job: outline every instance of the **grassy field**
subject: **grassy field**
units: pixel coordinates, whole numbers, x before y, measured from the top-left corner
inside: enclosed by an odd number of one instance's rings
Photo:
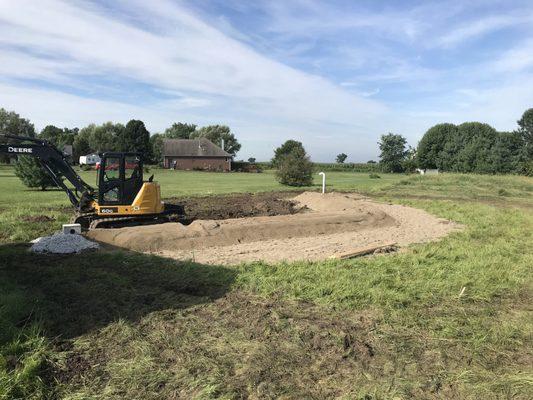
[[[435,243],[411,246],[406,252],[351,260],[269,265],[256,263],[227,267],[186,263],[124,251],[105,251],[83,256],[41,256],[28,253],[26,244],[17,243],[54,230],[70,216],[63,193],[27,191],[7,168],[0,169],[0,180],[4,188],[0,195],[0,369],[0,398],[131,399],[189,398],[204,399],[262,398],[427,399],[436,398],[491,399],[528,399],[533,397],[532,289],[533,243],[533,178],[509,176],[444,175],[429,177],[381,174],[381,179],[369,179],[368,174],[328,173],[328,183],[332,189],[358,191],[383,200],[415,206],[465,225],[465,229]],[[271,174],[216,174],[154,170],[165,197],[236,192],[281,190]],[[89,182],[95,181],[91,173],[84,173]]]

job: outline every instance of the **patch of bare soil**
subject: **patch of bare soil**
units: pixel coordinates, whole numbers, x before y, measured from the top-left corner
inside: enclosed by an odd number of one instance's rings
[[[298,193],[290,192],[286,192],[276,193],[269,192],[265,193],[249,194],[250,193],[225,195],[219,196],[212,196],[177,198],[165,199],[165,202],[179,204],[184,206],[187,220],[189,222],[196,220],[215,220],[250,217],[264,216],[287,215],[294,214],[300,211],[298,204],[290,199]]]
[[[55,221],[55,218],[49,216],[43,215],[30,215],[28,216],[24,216],[22,219],[26,222],[40,223],[43,222],[51,222]]]
[[[125,342],[133,348],[138,345],[159,371],[172,371],[162,375],[162,382],[156,389],[158,398],[194,398],[199,388],[186,383],[195,382],[201,389],[214,381],[221,397],[236,398],[274,399],[285,393],[288,398],[334,398],[355,392],[368,383],[366,375],[382,375],[387,351],[374,333],[376,320],[370,312],[336,311],[300,301],[285,301],[275,296],[267,298],[241,292],[233,292],[213,302],[186,310],[169,310],[153,313],[134,327],[130,326],[125,331],[119,326],[93,334],[90,347],[74,348],[68,355],[60,375],[64,383],[77,386],[85,382],[94,382],[93,392],[101,393],[100,385],[109,385],[108,365],[119,362],[127,363],[134,360],[135,351],[124,350]],[[133,383],[126,377],[123,383],[119,377],[114,382],[116,390],[128,392]]]
[[[189,225],[178,223],[92,231],[87,234],[91,239],[141,252],[151,252],[179,259],[192,259],[200,263],[227,264],[260,260],[269,262],[323,259],[370,245],[381,245],[393,242],[400,246],[412,243],[426,242],[442,237],[459,228],[456,224],[435,217],[422,210],[404,206],[379,203],[356,194],[305,192],[293,198],[291,209],[301,209],[307,211],[289,215],[261,216],[219,220],[195,220]]]

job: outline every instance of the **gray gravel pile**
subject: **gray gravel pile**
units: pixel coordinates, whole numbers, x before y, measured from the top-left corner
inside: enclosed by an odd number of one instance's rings
[[[96,243],[88,240],[81,235],[57,233],[51,236],[42,237],[32,241],[33,245],[31,246],[30,251],[38,253],[45,253],[64,254],[79,253],[85,250],[92,249],[98,249],[99,245]]]

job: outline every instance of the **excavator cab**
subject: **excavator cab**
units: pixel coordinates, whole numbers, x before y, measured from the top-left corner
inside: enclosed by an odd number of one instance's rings
[[[143,185],[143,162],[141,154],[137,153],[104,153],[101,157],[98,174],[98,204],[103,206],[124,205],[131,205],[141,189]]]
[[[143,178],[143,159],[141,153],[127,153],[109,152],[101,155],[101,161],[98,168],[98,193],[93,206],[98,217],[113,217],[120,218],[132,216],[151,218],[155,216],[165,214],[165,212],[182,212],[182,208],[169,210],[161,200],[160,185],[150,180],[145,182]]]

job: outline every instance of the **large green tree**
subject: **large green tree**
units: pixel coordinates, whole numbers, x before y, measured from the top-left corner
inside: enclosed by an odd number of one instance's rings
[[[517,122],[519,126],[518,132],[519,132],[523,139],[527,157],[529,162],[533,160],[533,108],[530,108],[524,112],[520,120]]]
[[[119,138],[123,133],[125,126],[119,123],[115,124],[111,122],[107,122],[101,125],[91,124],[81,129],[78,134],[74,143],[76,153],[82,155],[93,152],[120,151]],[[81,153],[81,149],[86,152]]]
[[[130,120],[122,131],[117,135],[118,139],[118,146],[120,151],[127,152],[141,152],[147,161],[151,158],[151,153],[150,134],[141,120]]]
[[[336,156],[336,162],[342,164],[344,163],[348,156],[344,153],[341,153]]]
[[[458,131],[454,138],[453,146],[455,155],[455,161],[453,165],[452,170],[459,172],[478,173],[492,173],[491,160],[492,149],[495,144],[498,137],[498,133],[494,128],[487,124],[476,122],[467,122],[458,126]]]
[[[0,134],[10,134],[20,136],[35,137],[35,129],[33,124],[27,119],[20,117],[20,115],[12,111],[8,111],[3,108],[0,108]]]
[[[78,132],[78,128],[71,129],[65,128],[61,129],[53,125],[48,125],[39,133],[39,138],[47,140],[53,144],[59,149],[62,150],[65,145],[73,145]]]
[[[386,135],[382,135],[379,143],[380,155],[380,164],[385,172],[403,172],[403,164],[408,154],[408,150],[406,149],[407,141],[404,137],[398,134],[390,133]]]
[[[221,147],[223,139],[224,143],[224,150],[233,156],[235,156],[240,149],[241,145],[235,136],[231,131],[229,127],[225,125],[212,125],[203,127],[195,131],[191,134],[190,138],[194,139],[201,138],[205,138],[217,145]]]
[[[523,164],[526,160],[526,150],[524,147],[524,142],[520,133],[515,131],[516,132],[499,132],[495,143],[491,150],[490,161],[490,173],[516,173],[521,171]]]
[[[151,151],[151,162],[155,164],[162,164],[163,160],[163,141],[166,135],[163,134],[158,133],[151,135],[150,139]]]
[[[406,155],[402,164],[402,168],[404,172],[406,172],[410,173],[415,172],[417,167],[418,167],[418,160],[417,151],[414,147],[408,146],[408,148],[406,152]]]
[[[458,130],[456,125],[448,123],[444,123],[442,124],[438,124],[430,128],[424,135],[418,144],[417,153],[417,161],[420,168],[427,169],[432,169],[436,168],[445,170],[448,164],[451,164],[447,158],[449,154],[445,153],[446,145],[450,139],[456,135]]]
[[[76,163],[79,161],[79,157],[91,153],[93,151],[90,145],[89,138],[89,132],[82,129],[79,133],[74,139],[73,146],[73,158]]]
[[[305,150],[302,143],[298,141],[294,140],[288,140],[279,147],[274,150],[274,156],[271,162],[274,167],[278,166],[284,157],[290,154],[295,154],[301,156],[306,154]]]
[[[125,128],[123,124],[118,123],[107,122],[101,125],[94,126],[89,137],[89,143],[92,149],[97,152],[116,151],[123,151],[121,139],[124,135]]]
[[[48,141],[53,144],[57,147],[62,140],[61,135],[62,137],[63,131],[63,130],[53,125],[48,125],[40,132],[39,137]]]
[[[0,135],[9,134],[18,136],[35,137],[35,129],[33,124],[27,119],[20,117],[20,115],[12,111],[8,111],[3,108],[0,108]],[[9,157],[6,155],[0,155],[0,162],[4,163],[9,161]],[[11,141],[1,136],[0,137],[0,143],[8,143]]]
[[[438,168],[442,170],[467,173],[523,173],[527,168],[527,161],[529,148],[526,143],[531,136],[529,133],[533,126],[533,109],[525,112],[522,119],[518,121],[519,129],[515,132],[498,132],[488,124],[477,122],[467,122],[458,126],[451,124],[439,124],[434,126],[427,131],[419,143],[417,153],[418,164],[423,168]]]
[[[171,127],[167,128],[164,133],[164,137],[171,139],[189,139],[196,130],[196,124],[192,124],[177,122],[179,123],[173,123]]]

